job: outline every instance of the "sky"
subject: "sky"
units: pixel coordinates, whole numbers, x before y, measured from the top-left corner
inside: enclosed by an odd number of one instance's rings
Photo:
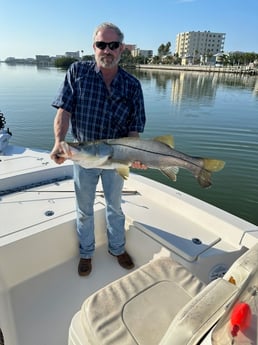
[[[35,57],[35,55],[48,55],[52,56],[61,55],[69,51],[83,51],[84,56],[93,54],[92,43],[92,34],[96,26],[103,22],[111,22],[119,26],[125,36],[125,44],[134,44],[141,50],[152,50],[155,56],[160,45],[171,41],[171,52],[174,53],[177,33],[192,31],[208,31],[226,34],[224,48],[225,52],[233,51],[252,52],[258,53],[258,0],[161,0],[79,0],[75,1],[69,0],[0,0],[0,11],[1,15],[0,28],[0,60],[4,60],[8,57],[24,58]]]

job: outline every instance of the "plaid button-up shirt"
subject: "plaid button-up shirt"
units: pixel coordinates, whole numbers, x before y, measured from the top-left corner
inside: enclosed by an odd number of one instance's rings
[[[145,113],[142,89],[139,81],[120,67],[117,74],[111,84],[109,91],[107,88],[102,77],[102,73],[96,68],[96,64],[92,62],[75,62],[68,70],[63,84],[57,97],[52,104],[56,108],[60,107],[71,113],[72,133],[75,139],[80,142],[111,138],[119,138],[127,136],[130,131],[143,132],[145,123]]]

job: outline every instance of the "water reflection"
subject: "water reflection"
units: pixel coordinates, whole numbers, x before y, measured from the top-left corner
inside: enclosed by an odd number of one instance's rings
[[[176,185],[172,183],[157,172],[149,171],[143,173],[152,178],[175,187],[218,206],[232,213],[258,224],[258,198],[256,190],[258,183],[258,119],[257,112],[258,78],[254,77],[214,73],[200,73],[165,71],[135,71],[135,75],[141,80],[145,97],[147,113],[147,123],[144,135],[147,137],[169,133],[174,136],[177,150],[194,155],[207,156],[222,159],[226,161],[225,169],[213,177],[214,184],[210,190],[201,190],[192,177],[184,171],[180,171]]]
[[[189,88],[196,87],[202,87],[200,92],[207,92],[205,87],[211,85],[211,88],[215,89],[221,86],[239,88],[247,88],[253,91],[258,91],[258,78],[254,76],[242,75],[237,74],[221,73],[212,72],[214,73],[179,71],[174,71],[140,70],[138,69],[131,72],[144,83],[144,81],[155,81],[157,91],[161,91],[165,90],[170,87],[174,83],[179,84],[182,80],[189,83]]]
[[[145,99],[147,122],[143,137],[152,137],[168,133],[174,136],[177,150],[193,155],[213,157],[226,161],[226,166],[220,173],[214,174],[212,188],[208,190],[201,189],[192,176],[188,172],[180,171],[177,183],[172,183],[159,172],[151,171],[144,172],[151,178],[156,179],[211,203],[258,225],[258,196],[257,192],[258,180],[258,117],[257,113],[258,99],[258,77],[242,76],[229,74],[168,71],[131,70],[141,82]],[[65,72],[54,68],[43,68],[38,69],[34,66],[8,66],[0,63],[0,106],[7,119],[8,125],[13,133],[12,143],[21,145],[47,149],[51,149],[53,142],[53,120],[56,111],[51,107],[51,103],[64,77]]]

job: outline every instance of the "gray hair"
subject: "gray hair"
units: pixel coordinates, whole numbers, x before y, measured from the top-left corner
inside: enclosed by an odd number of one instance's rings
[[[100,30],[107,29],[111,29],[115,31],[118,36],[118,39],[120,43],[123,43],[124,38],[124,34],[121,31],[117,26],[113,24],[108,22],[101,23],[103,24],[98,25],[94,31],[93,36],[93,42],[95,42],[95,38],[97,34]]]

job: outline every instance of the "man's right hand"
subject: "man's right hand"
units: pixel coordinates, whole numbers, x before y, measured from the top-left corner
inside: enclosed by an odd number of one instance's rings
[[[58,164],[63,164],[66,159],[65,157],[61,156],[64,152],[61,144],[62,143],[56,143],[53,148],[50,154],[50,158],[53,160]]]
[[[62,164],[69,157],[64,157],[60,156],[64,153],[64,150],[61,143],[64,139],[68,130],[71,114],[65,110],[61,108],[58,108],[54,123],[55,144],[50,154],[51,159],[55,161],[58,164]]]

